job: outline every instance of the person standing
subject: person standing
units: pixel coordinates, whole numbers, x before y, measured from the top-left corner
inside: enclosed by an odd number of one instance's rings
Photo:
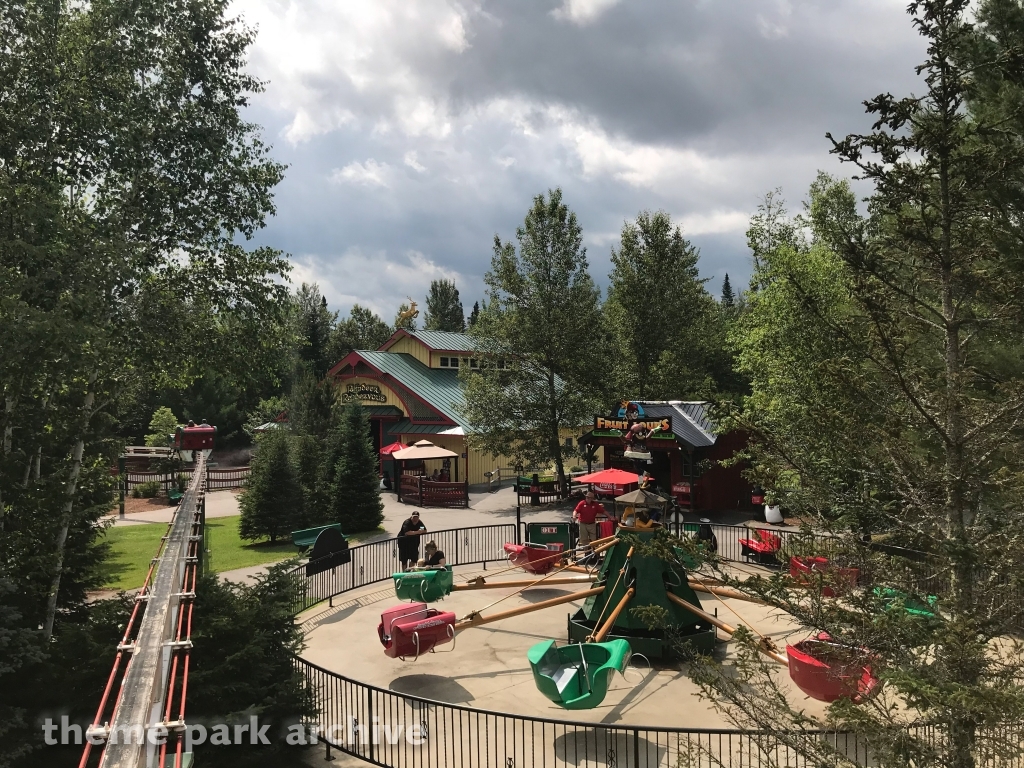
[[[420,537],[427,532],[427,527],[420,521],[420,514],[418,510],[414,510],[409,518],[403,522],[397,538],[398,544],[398,552],[400,564],[400,570],[405,571],[409,565],[415,565],[419,557]]]
[[[573,513],[573,519],[579,523],[579,546],[589,546],[597,537],[597,516],[605,516],[604,507],[597,501],[593,491],[587,491],[584,500],[580,501]]]

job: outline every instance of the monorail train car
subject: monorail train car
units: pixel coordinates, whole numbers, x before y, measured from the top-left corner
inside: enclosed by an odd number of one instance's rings
[[[201,451],[207,458],[214,447],[214,438],[216,434],[216,427],[209,425],[204,421],[199,426],[190,421],[186,427],[178,427],[174,436],[173,448],[177,451],[182,461],[189,463],[194,462],[196,455],[196,451]]]

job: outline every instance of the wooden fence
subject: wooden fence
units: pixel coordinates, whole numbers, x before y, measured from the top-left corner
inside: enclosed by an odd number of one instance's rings
[[[239,488],[244,486],[249,476],[250,468],[246,466],[219,469],[215,468],[207,469],[207,490],[213,490]],[[144,472],[126,472],[126,491],[130,493],[136,486],[149,482],[159,482],[165,491],[174,485],[176,474],[184,477],[186,483],[191,479],[192,469],[183,469],[176,473]]]

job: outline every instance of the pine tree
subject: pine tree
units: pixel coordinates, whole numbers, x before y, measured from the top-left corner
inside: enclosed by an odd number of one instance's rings
[[[378,459],[374,454],[369,434],[369,423],[362,407],[358,401],[352,401],[341,410],[338,434],[338,446],[340,453],[334,466],[331,500],[331,507],[334,520],[340,523],[344,532],[357,532],[377,529],[383,520],[383,507],[380,496]]]
[[[732,287],[730,283],[728,272],[726,273],[723,282],[721,292],[721,306],[724,308],[733,308],[735,305],[735,299]]]
[[[288,399],[289,424],[296,433],[310,435],[322,440],[326,437],[331,427],[332,413],[337,396],[335,387],[332,382],[326,379],[317,379],[309,369],[299,369],[297,380]]]
[[[459,292],[453,281],[445,280],[435,280],[431,282],[426,301],[426,314],[424,318],[424,329],[463,333],[466,328],[464,309],[460,299]]]
[[[315,282],[311,285],[303,283],[295,295],[296,313],[296,334],[299,340],[298,356],[302,365],[312,371],[316,378],[322,378],[336,361],[331,359],[331,342],[337,320],[337,312],[333,312],[328,309],[326,298],[321,295],[319,287]]]
[[[471,328],[475,326],[479,318],[480,312],[480,304],[477,300],[474,304],[468,319],[467,327]]]
[[[289,448],[289,436],[285,430],[270,430],[259,439],[258,449],[253,458],[246,488],[239,501],[241,512],[239,531],[241,538],[251,540],[269,537],[272,544],[280,536],[285,536],[296,528],[296,523],[302,519],[302,489],[293,466]]]
[[[327,524],[330,520],[329,505],[329,494],[325,493],[323,481],[322,465],[324,460],[324,440],[308,434],[295,434],[290,442],[297,479],[301,488],[303,500],[302,507],[302,519],[296,526],[304,528]]]

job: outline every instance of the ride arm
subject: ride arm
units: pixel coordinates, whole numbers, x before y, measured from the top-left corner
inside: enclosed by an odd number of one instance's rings
[[[595,588],[554,598],[529,605],[502,611],[486,617],[474,611],[469,614],[463,619],[455,623],[454,628],[458,630],[482,625],[507,618],[586,598],[603,592],[605,588],[603,585]]]
[[[618,617],[633,597],[636,591],[634,587],[630,587],[623,596],[616,607],[612,612],[607,619],[592,637],[587,639],[597,643],[602,642],[613,627]]]
[[[736,633],[736,628],[721,620],[717,617],[704,611],[696,606],[670,592],[666,592],[666,595],[671,601],[731,636]],[[758,650],[779,663],[788,666],[788,658],[777,650],[767,644],[768,639],[762,636],[762,642],[758,644]]]

